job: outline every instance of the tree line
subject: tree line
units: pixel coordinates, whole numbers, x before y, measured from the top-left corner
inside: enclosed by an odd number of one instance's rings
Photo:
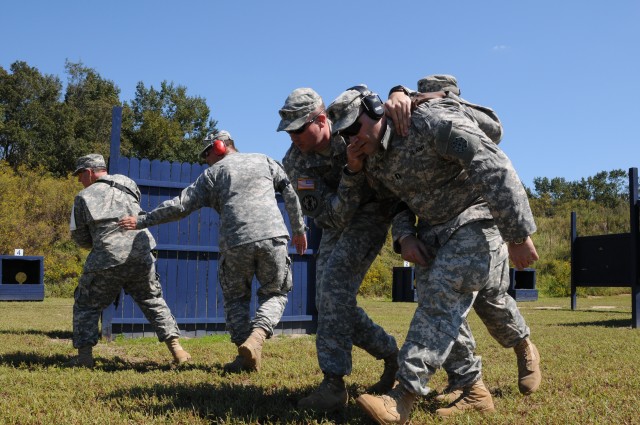
[[[67,60],[65,64],[66,86],[63,91],[63,81],[56,75],[45,75],[23,61],[14,62],[8,71],[0,66],[0,158],[17,171],[22,165],[32,169],[40,167],[55,176],[63,176],[73,170],[76,158],[90,152],[100,153],[108,158],[111,127],[111,113],[114,106],[123,106],[121,145],[122,155],[181,162],[190,161],[200,152],[203,137],[216,130],[217,122],[209,116],[210,110],[203,97],[188,95],[186,86],[163,81],[158,89],[140,82],[136,86],[135,98],[124,102],[120,100],[120,89],[111,81],[104,78],[94,69]]]
[[[567,181],[566,179],[557,177],[550,179],[546,177],[538,177],[534,178],[534,191],[527,191],[530,198],[544,199],[545,198],[556,204],[565,202],[578,201],[592,201],[600,205],[612,208],[622,202],[628,201],[628,172],[620,169],[609,171],[602,171],[592,176],[575,181]]]

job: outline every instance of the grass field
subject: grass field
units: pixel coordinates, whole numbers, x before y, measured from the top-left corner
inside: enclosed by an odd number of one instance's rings
[[[228,336],[218,335],[183,340],[183,345],[193,356],[194,362],[181,370],[169,367],[170,356],[165,345],[152,338],[122,339],[107,343],[102,340],[94,350],[97,363],[95,370],[68,368],[63,365],[75,352],[70,343],[72,299],[47,299],[43,302],[0,302],[0,424],[268,424],[371,423],[355,405],[354,398],[379,377],[383,365],[359,349],[354,349],[354,372],[346,379],[350,396],[349,405],[343,412],[325,415],[295,410],[296,401],[310,392],[322,379],[316,363],[314,336],[275,337],[265,344],[263,370],[258,374],[223,375],[221,366],[236,354]],[[517,387],[517,370],[513,351],[501,348],[488,334],[473,312],[470,321],[484,365],[484,380],[493,395],[497,413],[484,417],[474,413],[463,415],[447,423],[528,424],[640,424],[640,329],[631,329],[631,300],[629,295],[578,299],[579,311],[570,311],[569,298],[542,298],[535,302],[519,302],[520,307],[530,327],[542,359],[543,382],[539,392],[527,397],[520,396]],[[361,305],[402,343],[416,304],[363,299]],[[438,405],[429,396],[420,400],[412,416],[413,424],[440,423],[433,414]],[[447,380],[443,371],[439,371],[431,382],[435,390],[443,389]]]

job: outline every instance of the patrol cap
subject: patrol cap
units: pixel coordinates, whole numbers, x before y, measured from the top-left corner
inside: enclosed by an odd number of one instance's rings
[[[287,98],[279,113],[281,120],[276,131],[289,131],[296,130],[304,125],[309,114],[314,111],[323,104],[322,98],[311,88],[297,88]]]
[[[448,91],[452,92],[457,95],[460,95],[460,91],[458,87],[456,78],[454,76],[443,74],[436,75],[431,75],[423,78],[418,81],[418,91],[423,93],[443,91]]]
[[[332,123],[332,133],[334,134],[348,127],[356,121],[360,115],[360,109],[362,102],[363,94],[357,90],[349,89],[340,94],[327,108],[327,115]]]
[[[206,150],[212,145],[215,140],[219,140],[224,141],[233,140],[231,135],[227,130],[222,130],[216,133],[211,133],[207,135],[204,139],[204,148],[200,153],[200,157],[204,158]]]
[[[78,174],[85,169],[104,168],[106,169],[106,164],[104,159],[102,155],[98,154],[89,154],[79,158],[76,162],[76,168],[72,175],[74,176]]]

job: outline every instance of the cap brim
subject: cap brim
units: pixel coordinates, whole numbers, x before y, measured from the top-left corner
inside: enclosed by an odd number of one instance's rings
[[[335,134],[340,131],[347,128],[353,124],[357,120],[360,115],[360,108],[355,108],[350,111],[347,115],[333,123],[332,124],[332,134]]]
[[[206,157],[206,151],[213,145],[211,144],[207,146],[200,152],[199,157],[203,159]]]
[[[84,167],[80,167],[82,168],[77,168],[72,174],[72,176],[76,176],[77,175],[85,169]]]
[[[276,131],[294,131],[298,129],[304,125],[307,120],[308,113],[299,118],[292,121],[285,120],[281,120],[281,121]]]

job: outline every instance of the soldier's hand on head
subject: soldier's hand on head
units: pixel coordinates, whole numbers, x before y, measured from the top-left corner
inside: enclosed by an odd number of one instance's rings
[[[137,225],[137,220],[135,216],[129,216],[123,218],[118,221],[118,226],[121,228],[128,230],[135,230]]]
[[[404,237],[400,243],[401,247],[401,255],[404,260],[417,264],[424,267],[428,266],[429,257],[427,251],[426,247],[423,242],[418,239],[415,235],[410,235],[405,237]]]
[[[307,248],[307,241],[306,234],[301,234],[303,235],[295,235],[292,237],[291,244],[295,247],[296,251],[299,255],[303,255],[305,252]]]
[[[412,101],[410,97],[403,92],[394,92],[390,94],[389,98],[384,105],[386,115],[393,121],[396,131],[403,136],[407,136],[410,123]]]

